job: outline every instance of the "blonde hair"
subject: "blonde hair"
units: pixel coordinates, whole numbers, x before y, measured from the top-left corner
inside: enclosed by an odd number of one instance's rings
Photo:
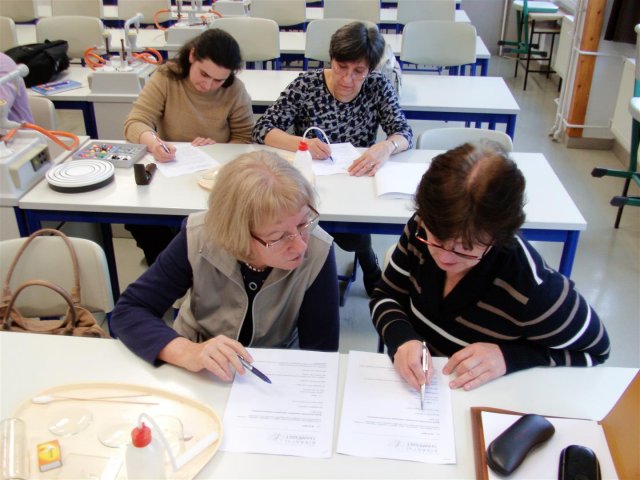
[[[267,151],[259,151],[241,155],[221,168],[218,173],[215,185],[209,197],[205,226],[209,237],[214,245],[224,249],[241,261],[251,262],[251,233],[257,226],[278,222],[284,217],[295,214],[305,205],[315,206],[314,192],[313,188],[300,172],[287,161],[275,153]]]

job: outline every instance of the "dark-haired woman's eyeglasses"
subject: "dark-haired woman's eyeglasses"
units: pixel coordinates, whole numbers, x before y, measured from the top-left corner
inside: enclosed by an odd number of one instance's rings
[[[432,242],[423,237],[420,236],[418,232],[416,232],[415,236],[417,240],[425,244],[434,248],[442,250],[453,254],[463,259],[476,261],[480,261],[487,253],[490,249],[489,245],[484,252],[480,255],[472,255],[460,252],[453,249],[446,248],[442,245]]]
[[[308,221],[302,225],[298,226],[296,234],[285,234],[277,240],[269,242],[263,240],[251,233],[252,238],[267,248],[272,249],[276,249],[285,246],[287,240],[291,241],[295,240],[298,236],[302,238],[308,237],[308,235],[318,226],[320,214],[310,204],[308,206],[310,210],[309,214]]]
[[[332,64],[332,68],[335,74],[339,77],[344,77],[349,75],[353,81],[359,82],[363,81],[369,74],[369,70],[361,70],[355,69],[351,71],[349,65],[340,64],[334,61]]]

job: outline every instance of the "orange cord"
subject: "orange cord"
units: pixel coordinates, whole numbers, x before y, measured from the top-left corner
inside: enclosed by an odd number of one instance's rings
[[[142,52],[133,54],[134,58],[154,65],[158,65],[162,64],[164,60],[162,56],[158,50],[149,47]]]
[[[219,11],[215,10],[212,8],[211,10],[210,8],[210,13],[219,18],[223,18],[223,16]]]
[[[18,127],[12,129],[4,136],[3,140],[6,142],[10,141],[19,129],[31,129],[37,131],[50,139],[55,143],[64,149],[70,151],[78,147],[79,141],[78,136],[70,132],[59,131],[55,130],[47,130],[35,124],[25,122]],[[72,144],[68,145],[57,137],[64,137],[72,139]]]
[[[154,17],[154,21],[155,27],[159,30],[167,30],[167,28],[160,25],[158,19],[159,15],[162,13],[171,13],[171,9],[162,9],[155,12]]]
[[[85,63],[90,69],[94,70],[97,68],[103,67],[108,62],[104,58],[95,52],[96,48],[94,47],[90,47],[85,50],[83,58],[84,58]]]

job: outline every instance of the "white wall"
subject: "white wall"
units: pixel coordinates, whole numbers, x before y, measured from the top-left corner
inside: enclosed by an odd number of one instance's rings
[[[502,18],[503,0],[461,0],[461,7],[469,16],[473,25],[476,27],[477,32],[493,56],[498,53],[498,42],[500,38],[500,31]],[[513,39],[509,35],[506,39]],[[516,20],[513,20],[514,25]]]

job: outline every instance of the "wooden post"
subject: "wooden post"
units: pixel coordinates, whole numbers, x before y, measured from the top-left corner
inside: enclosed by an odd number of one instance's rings
[[[592,55],[579,55],[577,66],[568,118],[568,124],[584,124],[596,61],[596,57]],[[599,46],[606,6],[606,0],[589,0],[588,2],[580,47],[580,50],[596,52]],[[567,136],[581,138],[584,129],[579,128],[569,128],[565,131]]]

